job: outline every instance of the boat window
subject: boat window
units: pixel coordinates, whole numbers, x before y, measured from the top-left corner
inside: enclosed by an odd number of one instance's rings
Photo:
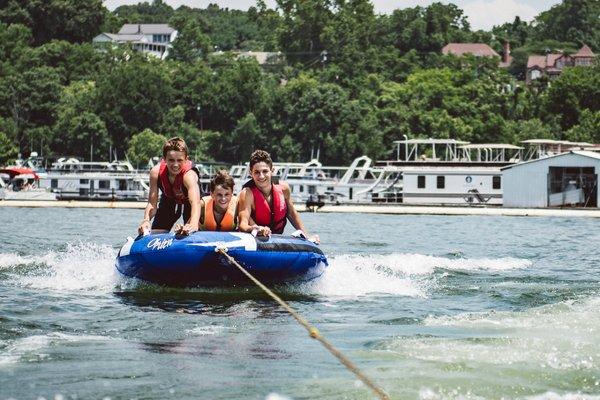
[[[421,175],[420,174],[417,178],[417,188],[421,189],[425,188],[426,184],[425,186],[426,179],[425,181],[425,176]]]
[[[304,185],[301,185],[299,186],[300,190],[298,191],[303,192],[304,192]]]
[[[119,185],[119,190],[127,190],[127,180],[122,179],[118,181]]]
[[[58,187],[58,180],[56,179],[51,179],[51,189],[57,189]]]
[[[316,192],[316,187],[313,185],[309,185],[308,188],[308,193],[311,194],[315,194]]]
[[[89,180],[87,179],[80,179],[80,184],[88,184],[89,182]]]
[[[445,187],[445,176],[437,176],[437,188],[440,189],[444,189]]]
[[[492,181],[492,185],[493,189],[501,189],[501,176],[493,176]]]
[[[98,183],[98,188],[101,189],[109,189],[110,187],[110,181],[108,180],[99,180]]]

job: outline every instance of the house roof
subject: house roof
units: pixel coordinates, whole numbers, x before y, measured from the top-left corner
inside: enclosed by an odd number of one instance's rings
[[[138,41],[144,39],[144,35],[138,34],[137,35],[131,34],[107,34],[112,39],[116,41],[126,41],[124,42]]]
[[[556,60],[563,56],[563,54],[557,53],[553,53],[545,55],[530,55],[528,59],[527,68],[531,68],[538,67],[544,69],[555,65]]]
[[[442,54],[452,54],[460,56],[466,54],[471,54],[477,56],[500,57],[498,53],[495,51],[488,45],[484,43],[450,43],[442,48]]]
[[[591,151],[575,150],[567,152],[542,158],[527,161],[507,166],[501,168],[501,170],[504,170],[521,166],[554,158],[563,157],[570,154],[574,154],[585,157],[591,158],[595,160],[600,160],[600,154]]]
[[[169,34],[174,33],[175,29],[166,24],[124,24],[119,31],[118,34],[122,35],[133,34]]]
[[[583,46],[578,52],[573,55],[573,57],[595,57],[595,55],[592,51],[587,45],[583,45]]]
[[[145,36],[140,34],[136,35],[124,35],[109,33],[102,33],[93,38],[93,42],[98,42],[102,41],[102,37],[106,37],[112,42],[122,43],[127,42],[127,43],[134,42],[145,42],[146,40]]]

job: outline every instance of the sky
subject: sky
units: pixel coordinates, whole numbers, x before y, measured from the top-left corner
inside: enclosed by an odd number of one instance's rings
[[[512,22],[517,14],[521,19],[529,22],[538,14],[561,2],[561,0],[455,0],[451,1],[437,0],[445,3],[453,3],[463,10],[467,16],[473,30],[481,29],[489,30],[495,25],[500,25],[506,22]],[[196,8],[206,8],[209,3],[216,3],[222,8],[238,9],[245,10],[256,4],[256,0],[163,0],[173,8],[185,5]],[[371,0],[377,14],[390,13],[395,9],[419,6],[427,6],[436,0]],[[140,0],[103,0],[104,4],[108,9],[113,10],[120,5],[131,4],[137,4]],[[276,0],[264,0],[268,7],[275,8]]]

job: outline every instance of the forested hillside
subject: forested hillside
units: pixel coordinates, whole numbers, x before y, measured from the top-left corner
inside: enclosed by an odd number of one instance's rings
[[[537,16],[531,24],[517,19],[487,32],[472,30],[463,12],[457,6],[440,4],[395,10],[391,15],[376,15],[368,0],[277,0],[277,10],[268,9],[262,0],[247,11],[222,9],[214,4],[205,9],[173,8],[159,0],[107,11],[100,0],[50,0],[42,2],[23,0],[0,1],[0,164],[35,150],[46,156],[72,155],[106,161],[111,147],[122,159],[127,154],[133,162],[143,164],[148,157],[157,154],[165,137],[180,135],[187,140],[197,161],[214,160],[235,163],[246,159],[253,148],[269,149],[278,161],[305,161],[318,152],[323,163],[341,165],[364,153],[375,159],[390,156],[393,141],[404,137],[457,138],[477,143],[498,142],[516,143],[527,138],[548,138],[600,142],[600,65],[568,68],[551,86],[542,78],[527,87],[523,80],[528,55],[559,51],[574,52],[586,43],[596,54],[600,52],[600,2],[596,0],[566,0]],[[91,41],[100,32],[117,32],[123,23],[168,23],[180,32],[167,61],[136,53],[128,47],[98,50]],[[443,56],[440,49],[449,42],[485,42],[500,53],[505,39],[512,45],[514,61],[509,69],[500,69],[496,59]],[[236,58],[236,50],[281,52],[286,62],[262,66],[251,58]]]

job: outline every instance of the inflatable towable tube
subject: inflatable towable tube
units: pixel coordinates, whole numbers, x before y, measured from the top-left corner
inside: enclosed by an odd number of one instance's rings
[[[256,237],[246,233],[234,232],[217,232],[199,231],[187,236],[177,236],[172,233],[154,234],[139,237],[135,239],[129,238],[120,250],[116,260],[116,267],[123,275],[154,283],[176,286],[203,286],[207,285],[248,284],[249,280],[239,269],[229,263],[223,255],[215,251],[217,247],[226,247],[229,254],[259,280],[270,283],[310,280],[320,276],[328,264],[326,257],[318,246],[306,239],[273,234],[270,238]]]

